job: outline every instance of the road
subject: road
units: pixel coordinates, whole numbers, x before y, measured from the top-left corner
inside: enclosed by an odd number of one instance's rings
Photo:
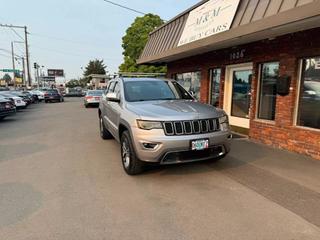
[[[97,115],[97,109],[84,109],[80,99],[66,99],[65,103],[35,105],[12,118],[0,123],[0,240],[60,240],[145,239],[149,240],[166,239],[211,239],[264,240],[320,239],[320,161],[315,161],[305,157],[251,143],[244,139],[233,140],[232,151],[228,157],[217,163],[206,162],[175,166],[154,168],[141,175],[132,177],[123,172],[119,155],[119,145],[113,140],[104,141],[99,137]]]

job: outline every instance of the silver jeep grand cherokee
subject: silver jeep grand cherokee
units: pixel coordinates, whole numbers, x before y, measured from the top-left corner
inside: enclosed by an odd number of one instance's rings
[[[172,164],[220,158],[224,157],[230,150],[230,145],[229,141],[231,134],[229,129],[228,118],[225,112],[212,106],[198,102],[180,85],[175,80],[146,78],[121,78],[110,81],[106,90],[103,95],[99,106],[100,134],[103,139],[109,139],[114,137],[121,145],[121,155],[123,167],[127,174],[132,175],[142,173],[145,162],[164,164]]]

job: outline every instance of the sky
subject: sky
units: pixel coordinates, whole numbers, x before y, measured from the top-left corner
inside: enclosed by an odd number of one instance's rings
[[[83,72],[81,68],[84,68],[91,59],[103,59],[110,74],[118,71],[118,67],[123,61],[121,42],[126,30],[138,15],[138,14],[112,5],[101,0],[0,0],[2,8],[0,16],[0,23],[7,24],[27,26],[29,34],[30,61],[32,77],[34,75],[33,66],[33,62],[37,62],[40,66],[44,66],[44,72],[47,68],[60,69],[65,69],[66,80],[81,77]],[[194,4],[198,2],[198,0],[113,0],[115,2],[138,10],[145,13],[151,13],[158,14],[162,19],[169,20]],[[21,41],[20,37],[15,34],[10,28],[0,28],[0,49],[11,50],[11,41]],[[0,69],[5,68],[12,68],[12,62],[9,52],[0,50]],[[17,43],[15,45],[15,52],[18,56],[24,54],[24,45]],[[18,34],[24,37],[23,30],[17,30]],[[21,64],[17,63],[17,68],[22,69]],[[0,72],[0,78],[4,73]]]

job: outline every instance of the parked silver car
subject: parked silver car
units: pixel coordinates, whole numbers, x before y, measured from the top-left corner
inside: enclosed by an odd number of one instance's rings
[[[180,85],[175,80],[144,78],[120,78],[115,80],[110,81],[106,90],[103,95],[99,106],[100,134],[103,139],[108,139],[114,137],[121,145],[121,156],[124,169],[129,175],[141,173],[146,162],[164,164],[172,164],[220,158],[224,157],[230,150],[230,140],[231,136],[227,114],[222,110],[209,105],[198,102]]]
[[[87,109],[90,106],[98,106],[101,99],[102,93],[103,95],[103,90],[88,90],[84,98],[84,105]]]

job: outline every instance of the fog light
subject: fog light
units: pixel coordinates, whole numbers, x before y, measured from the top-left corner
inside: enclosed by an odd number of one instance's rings
[[[143,147],[147,149],[155,149],[158,145],[159,144],[151,143],[142,143]]]
[[[226,121],[225,123],[221,123],[221,130],[224,131],[228,131],[229,129],[229,125]]]

